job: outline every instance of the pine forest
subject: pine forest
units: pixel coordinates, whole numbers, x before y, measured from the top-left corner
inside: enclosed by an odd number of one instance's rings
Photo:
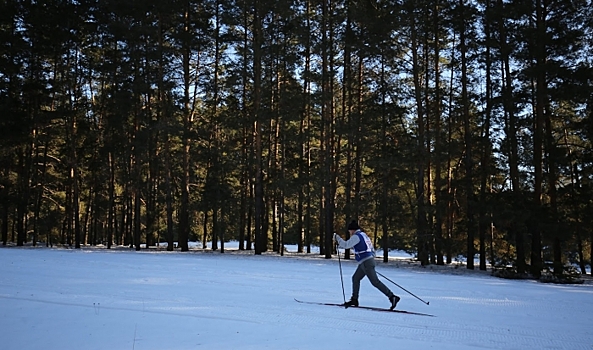
[[[314,245],[325,258],[335,257],[334,231],[347,238],[346,224],[356,219],[389,261],[389,249],[411,252],[422,265],[446,265],[467,257],[466,268],[511,267],[515,274],[539,277],[545,272],[587,274],[593,253],[593,3],[589,0],[166,0],[5,0],[0,3],[0,225],[2,244],[81,247],[98,245],[142,250],[166,241],[168,250],[189,251],[189,242],[199,242],[223,253],[225,242],[238,241],[240,250],[283,253],[285,245],[297,245],[299,253],[310,253]]]

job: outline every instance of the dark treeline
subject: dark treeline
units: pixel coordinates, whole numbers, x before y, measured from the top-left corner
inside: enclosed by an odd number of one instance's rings
[[[447,264],[462,256],[479,257],[479,266],[513,264],[518,272],[538,276],[549,265],[559,274],[567,264],[577,264],[584,273],[593,251],[593,17],[591,0],[507,0],[398,0],[183,0],[55,0],[39,1],[7,0],[0,3],[0,219],[3,244],[96,245],[152,246],[161,241],[185,251],[189,241],[211,242],[212,249],[224,251],[224,241],[240,240],[240,249],[283,252],[284,244],[297,244],[300,252],[309,252],[313,244],[321,246],[321,254],[331,258],[333,231],[344,233],[346,224],[355,217],[379,247],[415,252],[422,264]],[[466,267],[474,269],[473,258]]]

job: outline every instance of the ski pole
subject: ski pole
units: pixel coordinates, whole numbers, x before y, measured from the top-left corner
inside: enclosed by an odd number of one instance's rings
[[[398,287],[403,290],[417,299],[421,301],[427,305],[430,303],[423,300],[409,291],[393,281],[379,272],[376,273],[381,276]]]
[[[336,248],[338,256],[340,273],[341,282],[343,295],[344,304],[346,303],[345,298],[344,284],[343,279],[341,263],[340,254],[338,246],[338,244],[336,244]]]

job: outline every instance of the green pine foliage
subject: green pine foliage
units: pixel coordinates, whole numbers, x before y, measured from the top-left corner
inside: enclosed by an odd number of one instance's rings
[[[450,1],[257,0],[157,1],[63,1],[25,2],[9,0],[0,4],[0,227],[3,245],[120,245],[142,250],[166,242],[169,249],[188,250],[190,240],[224,252],[224,241],[239,240],[241,250],[284,252],[284,244],[296,244],[299,252],[310,252],[312,244],[321,247],[321,254],[332,257],[331,233],[345,233],[346,223],[355,218],[384,251],[399,249],[415,254],[422,264],[448,264],[470,255],[468,268],[493,266],[536,277],[549,270],[560,277],[568,264],[584,272],[592,257],[593,99],[593,19],[591,0],[518,2],[510,0]]]

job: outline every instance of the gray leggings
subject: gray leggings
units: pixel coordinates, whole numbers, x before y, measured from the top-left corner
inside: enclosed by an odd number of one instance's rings
[[[384,285],[378,278],[375,269],[375,262],[373,258],[370,258],[360,263],[357,268],[355,272],[352,276],[352,298],[357,300],[359,296],[360,284],[361,280],[366,276],[367,276],[372,285],[379,290],[388,297],[394,295],[389,288]]]

